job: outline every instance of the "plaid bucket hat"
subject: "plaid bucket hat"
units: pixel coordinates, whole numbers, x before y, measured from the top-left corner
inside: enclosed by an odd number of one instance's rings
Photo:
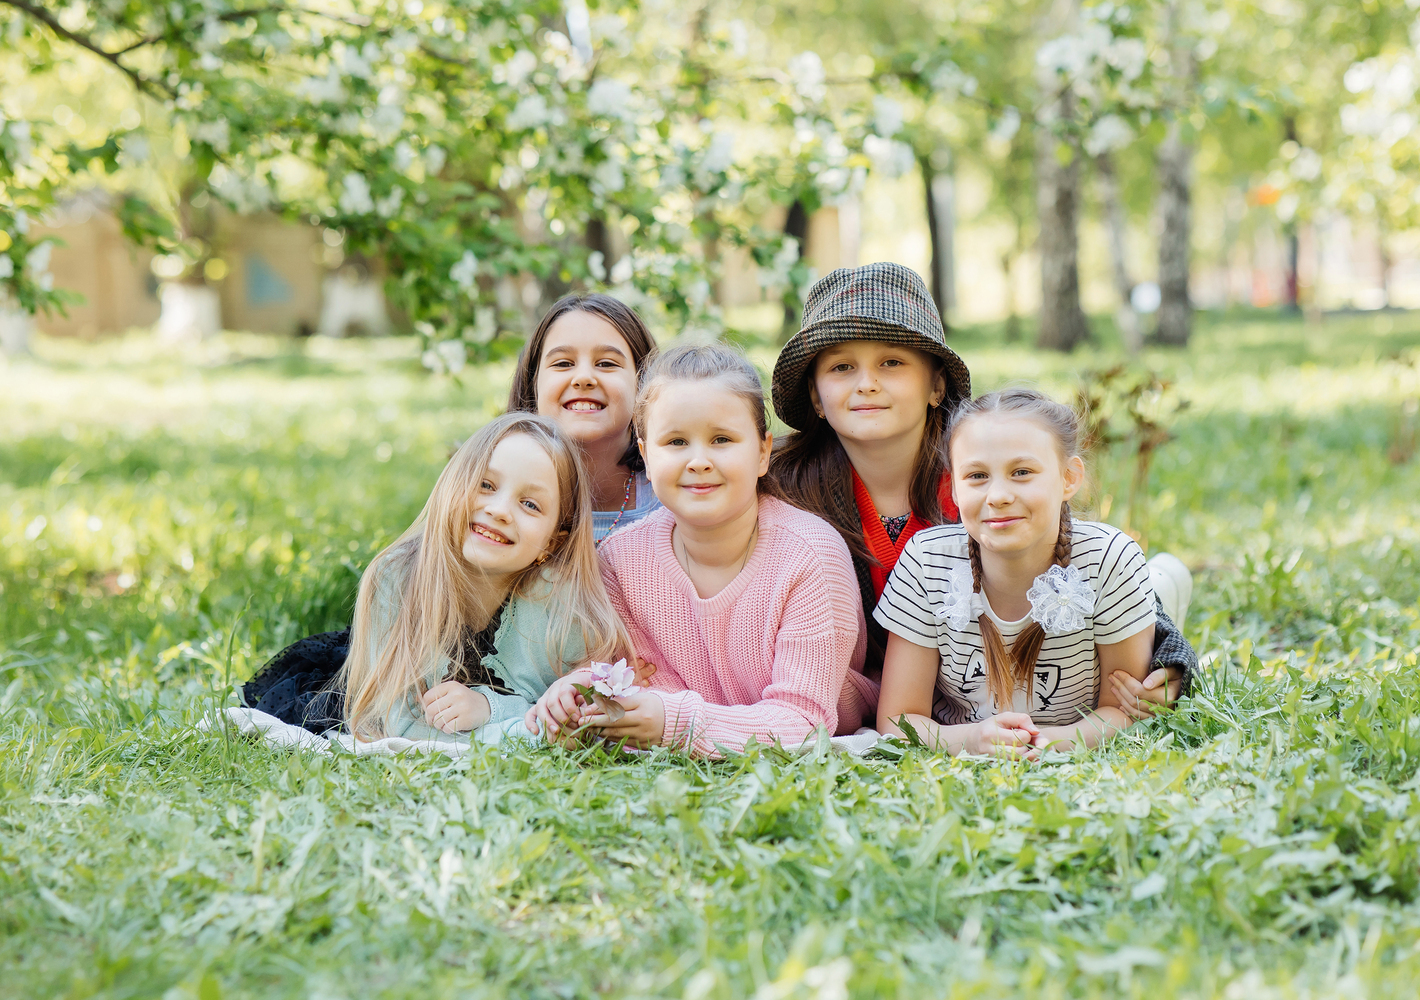
[[[772,383],[772,401],[779,418],[794,429],[806,430],[817,418],[811,404],[807,378],[814,356],[830,345],[852,340],[872,340],[912,347],[943,360],[948,402],[954,404],[971,397],[970,376],[964,361],[947,345],[940,315],[919,274],[897,263],[883,262],[835,270],[814,284],[806,297],[802,328],[785,344],[775,364]]]

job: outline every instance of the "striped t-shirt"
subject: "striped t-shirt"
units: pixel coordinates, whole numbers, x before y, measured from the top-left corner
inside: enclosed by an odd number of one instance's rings
[[[994,707],[987,686],[984,648],[978,622],[972,619],[959,631],[938,616],[954,567],[970,567],[965,527],[956,523],[921,530],[910,540],[890,577],[873,617],[888,630],[918,645],[939,648],[941,659],[933,716],[941,723],[951,725],[981,721],[1001,711],[1029,712],[1037,725],[1068,725],[1097,708],[1100,682],[1096,645],[1121,642],[1155,623],[1155,601],[1144,556],[1138,544],[1112,525],[1074,520],[1070,565],[1079,569],[1095,593],[1094,611],[1082,630],[1045,637],[1034,673],[1030,695],[1018,689],[1013,706]],[[1008,649],[1030,621],[1029,615],[1016,622],[1003,621],[982,598]]]

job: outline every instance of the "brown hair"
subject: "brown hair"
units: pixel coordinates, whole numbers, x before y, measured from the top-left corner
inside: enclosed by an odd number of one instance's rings
[[[1055,436],[1063,460],[1078,455],[1080,428],[1078,417],[1072,409],[1033,389],[1013,388],[990,393],[960,404],[953,415],[947,430],[947,450],[956,433],[972,417],[997,413],[1034,419]],[[1037,621],[1030,621],[1008,651],[998,629],[988,614],[984,613],[978,618],[986,660],[988,689],[999,711],[1009,711],[1016,690],[1024,687],[1029,692],[1029,682],[1045,638],[1045,632]],[[1069,500],[1062,502],[1059,528],[1053,552],[1052,564],[1067,567],[1071,560],[1072,522]],[[968,546],[974,593],[981,593],[983,573],[978,540],[968,536]]]
[[[637,438],[645,440],[648,409],[664,388],[674,382],[687,381],[715,381],[748,404],[760,441],[769,433],[766,398],[761,378],[757,370],[743,353],[719,343],[684,345],[672,348],[656,357],[647,370],[633,413],[633,424]],[[757,490],[761,495],[783,497],[771,473],[758,479]]]
[[[548,333],[557,320],[570,312],[579,311],[595,314],[610,323],[628,344],[640,383],[648,364],[657,354],[657,345],[643,321],[635,311],[614,297],[600,293],[566,295],[554,303],[542,319],[520,354],[513,377],[507,405],[507,412],[537,412],[538,403],[536,394],[537,374],[545,348]],[[644,470],[644,465],[633,436],[619,463],[634,472]]]
[[[593,544],[590,488],[579,450],[550,418],[520,412],[497,417],[461,445],[440,475],[420,515],[402,536],[373,559],[361,579],[348,655],[336,685],[344,690],[344,715],[352,733],[363,739],[380,738],[390,711],[410,693],[423,693],[426,670],[441,659],[452,660],[454,677],[461,676],[468,665],[463,662],[465,635],[480,626],[480,589],[488,585],[482,575],[463,559],[462,548],[481,483],[496,445],[511,434],[528,434],[546,452],[556,470],[559,502],[558,523],[546,560],[526,567],[514,578],[510,594],[525,597],[543,581],[551,581],[552,593],[535,597],[552,611],[547,635],[550,660],[557,663],[573,634],[580,634],[588,658],[607,659],[631,645],[606,593]],[[398,586],[394,623],[388,635],[374,635],[372,617],[387,573]]]
[[[839,531],[853,555],[870,565],[879,564],[867,547],[852,484],[852,466],[836,432],[824,417],[816,415],[808,428],[791,433],[772,456],[770,471],[787,502],[826,519]],[[909,489],[909,508],[922,521],[932,526],[945,520],[939,494],[940,484],[947,470],[946,433],[953,406],[949,390],[940,405],[929,407]],[[933,362],[933,378],[946,380],[945,364],[933,355],[920,352]],[[809,379],[814,363],[810,362]]]

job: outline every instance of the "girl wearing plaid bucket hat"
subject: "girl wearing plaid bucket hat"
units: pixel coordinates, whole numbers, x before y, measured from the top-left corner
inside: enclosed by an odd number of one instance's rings
[[[773,371],[772,398],[777,415],[794,430],[776,449],[770,471],[788,501],[833,523],[849,547],[865,611],[868,645],[865,674],[879,674],[888,636],[872,615],[891,572],[911,537],[924,527],[960,520],[951,496],[946,457],[946,429],[956,405],[971,398],[970,374],[964,362],[947,344],[940,315],[921,277],[901,264],[883,262],[833,271],[813,286],[806,298],[802,329],[783,347]],[[1160,613],[1155,642],[1155,671],[1142,683],[1132,678],[1134,695],[1142,701],[1171,702],[1197,662],[1196,655],[1167,615]]]

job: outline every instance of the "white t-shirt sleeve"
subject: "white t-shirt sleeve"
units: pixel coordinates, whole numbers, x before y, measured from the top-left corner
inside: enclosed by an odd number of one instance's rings
[[[887,581],[881,598],[874,611],[874,619],[889,631],[918,645],[934,649],[938,647],[937,619],[927,591],[927,582],[924,578],[923,555],[920,532],[910,538]]]
[[[1138,544],[1122,531],[1113,531],[1105,540],[1097,577],[1099,588],[1093,620],[1093,637],[1096,645],[1119,643],[1156,623],[1155,600],[1145,558]]]

